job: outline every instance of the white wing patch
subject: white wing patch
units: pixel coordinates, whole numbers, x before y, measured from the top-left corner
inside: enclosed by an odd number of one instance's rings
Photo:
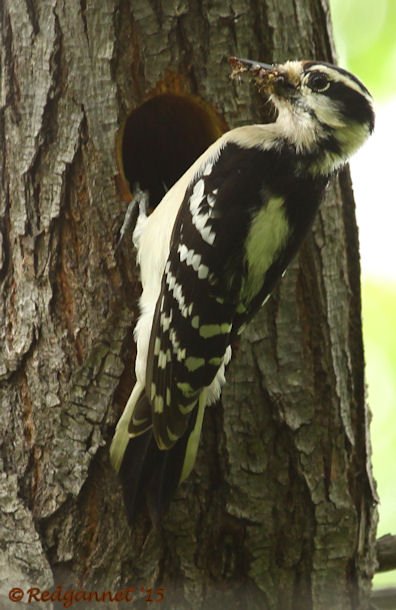
[[[185,261],[187,265],[191,266],[197,273],[199,279],[206,279],[209,274],[209,269],[206,265],[202,264],[202,257],[193,250],[186,247],[185,244],[179,244],[178,249],[179,257],[181,262]]]
[[[208,204],[211,209],[213,209],[214,206],[216,201],[216,196],[218,189],[216,189],[207,195],[206,199]]]
[[[160,395],[156,395],[154,398],[153,405],[155,414],[156,413],[162,413],[163,411],[164,405],[164,401],[162,396]]]
[[[216,236],[212,229],[206,224],[209,219],[209,214],[205,213],[197,213],[192,216],[192,222],[195,227],[200,234],[203,240],[210,245],[213,245]]]
[[[213,245],[216,235],[209,225],[207,224],[210,217],[210,213],[203,212],[200,210],[202,202],[209,197],[204,195],[205,183],[202,177],[194,186],[189,202],[189,206],[192,222],[203,240],[210,245]],[[208,204],[212,209],[215,202],[215,198],[211,200],[211,205],[208,200]],[[210,165],[209,163],[206,167]]]
[[[216,336],[220,334],[227,334],[230,332],[232,325],[228,323],[222,324],[210,324],[202,325],[199,329],[199,334],[204,338],[210,338]]]
[[[213,163],[209,161],[206,165],[203,171],[203,175],[206,176],[210,175],[210,174],[212,171],[213,167]]]
[[[222,361],[216,375],[211,384],[207,389],[207,405],[213,404],[220,398],[221,390],[225,382],[225,368],[230,362],[232,353],[232,349],[230,345],[226,349],[224,355],[221,359]]]
[[[204,189],[205,185],[203,179],[200,179],[195,185],[191,195],[189,203],[191,214],[193,215],[199,211],[199,207],[204,197]]]
[[[185,297],[183,293],[182,286],[176,281],[176,277],[171,272],[169,267],[167,266],[165,270],[166,274],[165,277],[167,286],[169,291],[173,296],[178,305],[180,311],[183,317],[186,318],[191,315],[193,307],[193,303],[187,304]],[[168,331],[172,317],[172,316],[167,317],[163,312],[160,319],[161,326],[164,332]],[[180,259],[183,260],[181,257],[180,255]],[[179,249],[180,252],[180,246]],[[183,254],[184,257],[184,251]]]
[[[192,372],[205,365],[205,359],[200,357],[195,357],[189,356],[185,361],[185,366],[188,370],[188,371]]]
[[[166,316],[165,312],[161,313],[160,322],[162,330],[162,331],[166,333],[169,330],[172,319],[172,317],[170,316]]]

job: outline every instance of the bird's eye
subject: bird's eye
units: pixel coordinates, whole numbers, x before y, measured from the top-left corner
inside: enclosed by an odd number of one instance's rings
[[[330,87],[330,83],[327,76],[322,73],[317,72],[315,73],[311,73],[308,80],[308,85],[312,91],[319,92],[324,92]]]

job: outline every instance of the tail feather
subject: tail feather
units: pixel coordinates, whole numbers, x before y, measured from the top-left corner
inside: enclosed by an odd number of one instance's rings
[[[144,389],[142,385],[137,382],[134,387],[126,405],[122,415],[117,425],[116,429],[110,448],[110,459],[113,466],[116,471],[119,472],[130,438],[130,436],[128,428],[137,402]]]
[[[183,435],[174,445],[171,449],[165,450],[160,450],[156,447],[159,454],[158,467],[155,471],[153,471],[145,491],[147,504],[152,522],[157,525],[163,516],[167,511],[179,484],[184,480],[182,477],[186,462],[189,442],[196,426],[197,420],[198,409],[195,409],[190,418],[187,429]],[[190,470],[194,467],[192,463]],[[195,451],[194,460],[195,461],[196,452]]]
[[[144,509],[145,495],[144,490],[152,471],[156,469],[158,457],[156,444],[151,429],[140,436],[129,440],[123,458],[119,472],[119,476],[121,481],[125,506],[129,523],[132,524],[136,517]]]
[[[132,524],[138,514],[143,508],[146,501],[152,522],[156,525],[167,510],[180,482],[186,478],[191,470],[195,461],[201,429],[205,404],[204,394],[200,397],[199,406],[191,414],[187,430],[171,449],[165,450],[159,449],[155,440],[152,428],[146,430],[138,436],[131,437],[128,431],[128,427],[133,415],[136,404],[143,401],[143,388],[136,384],[117,427],[110,451],[111,462],[119,474],[122,484],[125,504],[129,522]]]

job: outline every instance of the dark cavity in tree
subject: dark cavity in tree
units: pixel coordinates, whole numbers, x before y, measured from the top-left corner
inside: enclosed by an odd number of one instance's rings
[[[150,207],[154,208],[161,200],[165,193],[191,165],[205,149],[225,131],[226,125],[216,112],[205,102],[195,96],[170,93],[164,93],[151,98],[129,114],[124,126],[121,142],[121,152],[123,171],[131,192],[137,182],[143,190],[148,190],[150,195]]]

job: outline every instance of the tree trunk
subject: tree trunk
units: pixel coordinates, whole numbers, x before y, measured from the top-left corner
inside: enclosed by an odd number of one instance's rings
[[[136,318],[139,286],[131,241],[114,250],[129,194],[135,180],[150,191],[152,205],[201,150],[224,129],[263,119],[263,110],[253,89],[230,82],[227,55],[237,55],[265,60],[309,57],[332,60],[327,0],[205,0],[1,0],[1,26],[0,107],[0,469],[0,591],[6,600],[13,586],[23,590],[23,601],[38,601],[47,588],[62,607],[66,590],[114,594],[100,606],[146,608],[151,598],[166,610],[217,609],[227,604],[230,610],[366,610],[374,564],[375,496],[371,476],[360,315],[359,257],[352,191],[347,170],[332,182],[311,234],[274,296],[245,332],[239,351],[229,368],[222,404],[207,411],[196,470],[181,488],[160,528],[154,531],[144,514],[131,532],[126,522],[118,481],[108,462],[108,443],[133,383],[134,345],[132,331]]]

